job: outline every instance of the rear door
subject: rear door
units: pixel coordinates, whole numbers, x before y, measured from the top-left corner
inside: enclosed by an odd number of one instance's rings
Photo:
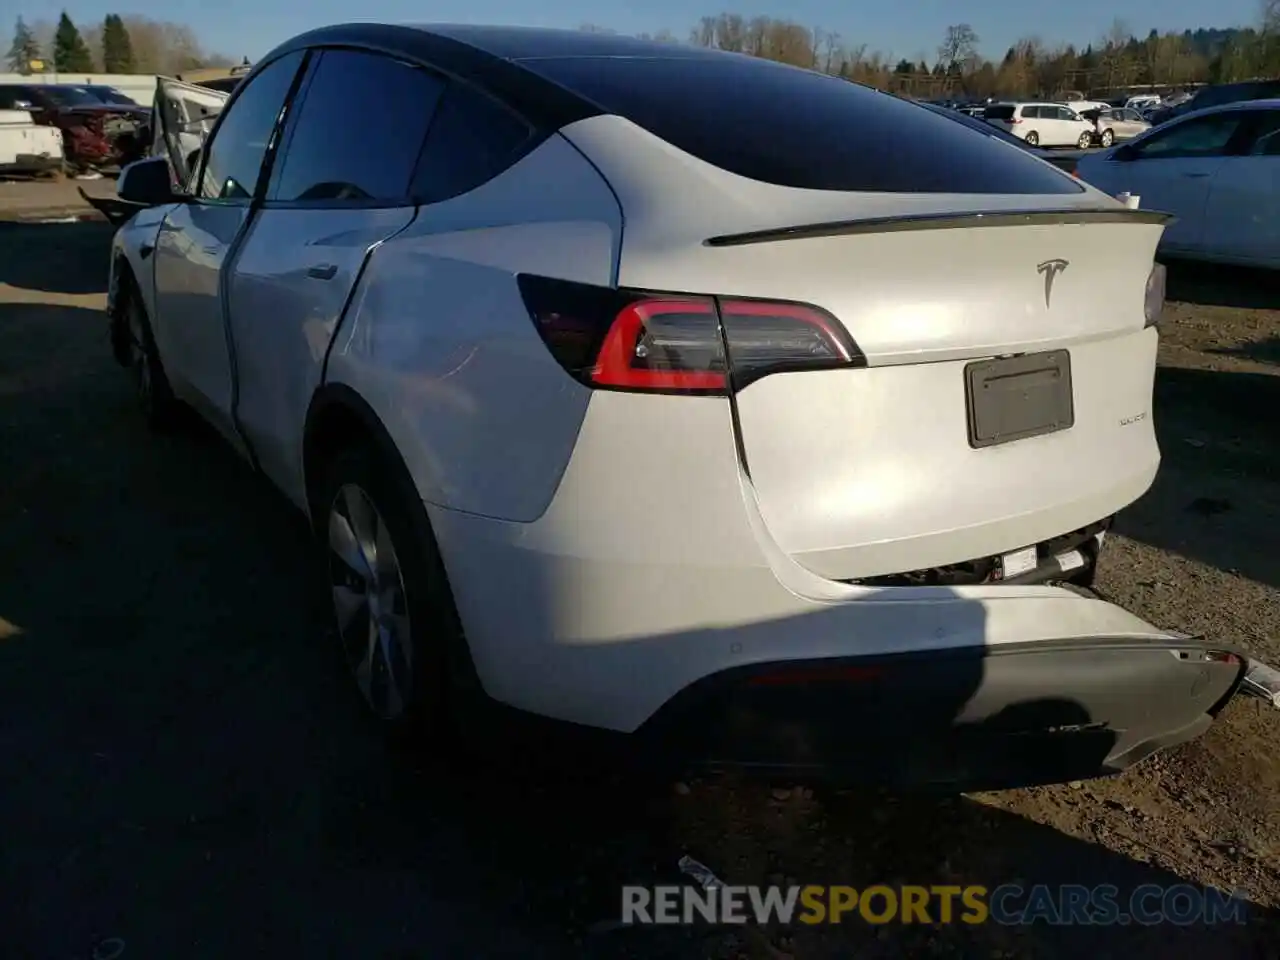
[[[329,342],[371,249],[409,224],[416,213],[410,185],[424,139],[446,85],[441,76],[376,53],[334,49],[317,52],[285,133],[282,152],[273,172],[262,209],[251,225],[230,276],[228,314],[236,361],[236,420],[264,472],[301,505],[304,501],[300,454],[302,433],[308,406],[320,379]]]
[[[1268,266],[1280,266],[1280,109],[1242,111],[1247,118],[1247,141],[1241,144],[1239,155],[1228,157],[1210,180],[1208,197],[1205,208],[1203,247],[1206,253],[1240,262]]]

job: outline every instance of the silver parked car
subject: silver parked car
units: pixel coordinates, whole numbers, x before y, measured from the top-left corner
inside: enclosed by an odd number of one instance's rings
[[[1143,118],[1137,109],[1128,107],[1110,108],[1100,111],[1096,123],[1099,141],[1102,146],[1109,147],[1117,142],[1127,140],[1140,135],[1151,128],[1151,124]]]
[[[112,341],[156,427],[189,404],[311,519],[336,632],[363,702],[389,729],[459,730],[458,714],[502,706],[693,759],[789,771],[839,769],[869,780],[1013,786],[1116,771],[1159,748],[1200,734],[1239,685],[1247,667],[1240,654],[1155,627],[1087,591],[1110,518],[1149,489],[1160,463],[1151,412],[1163,275],[1153,259],[1166,217],[1125,207],[1007,143],[873,89],[762,59],[607,35],[514,28],[356,24],[310,31],[267,54],[232,93],[198,155],[139,161],[122,175],[121,196],[145,206],[115,236],[109,294]]]

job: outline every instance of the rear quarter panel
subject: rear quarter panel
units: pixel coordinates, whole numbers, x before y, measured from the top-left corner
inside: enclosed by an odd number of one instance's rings
[[[498,177],[467,194],[422,208],[412,226],[374,251],[337,335],[327,365],[326,382],[345,384],[363,397],[380,419],[406,462],[424,500],[434,505],[507,520],[530,521],[542,514],[555,491],[578,436],[591,393],[557,365],[538,336],[515,281],[521,271],[597,285],[615,283],[623,226],[620,206],[606,181],[571,143],[555,135]]]

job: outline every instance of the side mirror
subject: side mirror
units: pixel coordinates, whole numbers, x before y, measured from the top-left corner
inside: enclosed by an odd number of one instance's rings
[[[117,184],[117,194],[123,201],[150,207],[176,202],[183,198],[174,190],[169,162],[165,157],[151,157],[131,163],[121,171]]]

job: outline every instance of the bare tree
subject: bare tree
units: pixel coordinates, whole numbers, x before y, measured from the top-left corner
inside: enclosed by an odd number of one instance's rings
[[[942,43],[938,48],[938,61],[947,73],[961,74],[976,60],[979,38],[972,26],[966,23],[948,26]]]
[[[843,40],[841,34],[837,31],[824,31],[822,37],[822,58],[821,67],[824,73],[832,74],[837,71],[843,58]],[[817,46],[817,41],[815,37],[815,49]]]
[[[1103,39],[1100,54],[1100,62],[1105,78],[1108,91],[1114,90],[1127,81],[1129,58],[1127,48],[1131,35],[1130,27],[1123,21],[1117,17]]]

